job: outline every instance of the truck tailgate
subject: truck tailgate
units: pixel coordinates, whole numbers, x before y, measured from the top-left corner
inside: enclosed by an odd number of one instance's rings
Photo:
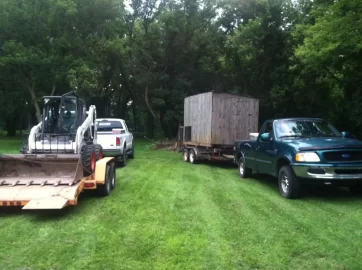
[[[116,139],[116,138],[120,136],[110,133],[99,133],[98,131],[97,136],[97,143],[101,145],[103,149],[112,150],[113,150],[119,149],[119,145],[117,148]]]

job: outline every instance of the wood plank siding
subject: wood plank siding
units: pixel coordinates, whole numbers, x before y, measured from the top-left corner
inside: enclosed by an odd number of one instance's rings
[[[205,93],[187,97],[184,102],[184,136],[185,142],[206,145],[232,145],[235,140],[244,139],[248,139],[250,132],[258,132],[259,100],[232,94],[212,92]],[[191,132],[191,140],[187,140],[186,132]]]
[[[211,138],[211,144],[229,145],[234,144],[235,140],[248,139],[250,132],[258,132],[259,102],[259,100],[230,94],[220,93],[213,93],[212,127]]]
[[[185,98],[184,105],[184,130],[189,126],[191,126],[191,132],[192,136],[191,141],[194,142],[206,144],[211,144],[211,121],[212,113],[211,115],[212,107],[212,92],[196,95]],[[185,135],[183,140],[186,140]]]

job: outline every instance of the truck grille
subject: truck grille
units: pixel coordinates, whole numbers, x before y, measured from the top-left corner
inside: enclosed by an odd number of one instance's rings
[[[340,151],[336,152],[327,152],[323,154],[326,161],[331,162],[351,162],[362,161],[362,151]]]

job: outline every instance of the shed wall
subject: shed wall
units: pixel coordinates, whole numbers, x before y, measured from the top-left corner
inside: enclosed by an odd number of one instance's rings
[[[210,145],[233,145],[235,141],[249,138],[249,133],[258,132],[259,104],[259,100],[226,93],[209,92],[188,97],[184,99],[184,142],[188,142],[196,144]],[[189,133],[189,127],[191,127],[191,141],[186,138]]]
[[[222,93],[213,93],[212,125],[211,140],[211,144],[220,145],[232,145],[237,140],[248,139],[249,133],[258,131],[259,101],[260,100],[240,96]]]
[[[205,93],[196,95],[185,98],[184,103],[184,131],[187,126],[191,126],[191,142],[199,144],[211,144],[211,128],[212,106],[212,92]],[[183,138],[187,141],[185,137]]]

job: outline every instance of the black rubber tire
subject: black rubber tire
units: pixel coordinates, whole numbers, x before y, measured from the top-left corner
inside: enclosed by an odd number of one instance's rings
[[[183,159],[185,162],[189,162],[189,151],[186,147],[183,152],[184,152],[183,155]]]
[[[96,154],[94,145],[92,144],[88,144],[90,145],[83,145],[83,147],[81,149],[81,154],[83,169],[83,176],[88,176],[94,173],[95,171]],[[95,159],[93,160],[92,161],[92,156]]]
[[[112,189],[112,180],[115,179],[115,173],[114,175],[115,169],[114,171],[114,166],[111,165],[114,163],[108,163],[106,166],[105,184],[103,185],[99,185],[97,189],[99,195],[103,197],[105,197],[109,195],[111,193]]]
[[[96,155],[96,159],[97,161],[103,158],[103,149],[101,145],[97,144],[94,145]]]
[[[362,195],[362,185],[352,185],[354,186],[350,186],[348,187],[350,192],[355,195]]]
[[[112,172],[113,172],[114,178],[112,182],[111,183],[111,189],[113,190],[115,188],[116,184],[116,167],[114,162],[111,162],[110,164]]]
[[[189,161],[190,163],[195,164],[197,163],[196,154],[194,150],[192,148],[189,152]]]
[[[120,163],[121,167],[125,167],[127,164],[127,160],[126,162],[127,157],[126,150],[126,146],[124,146],[124,149]]]
[[[241,157],[239,160],[239,164],[238,166],[239,170],[239,174],[241,178],[248,178],[252,175],[252,171],[251,169],[246,167],[245,165],[245,161],[244,157]]]
[[[134,144],[134,142],[132,142],[132,148],[131,152],[128,156],[130,159],[134,159],[135,155]]]
[[[293,170],[290,165],[285,165],[279,170],[278,181],[279,188],[280,194],[284,197],[288,199],[295,199],[300,197],[301,195],[301,185],[296,176]],[[283,186],[283,181],[287,180],[287,185],[284,185],[284,189]]]

